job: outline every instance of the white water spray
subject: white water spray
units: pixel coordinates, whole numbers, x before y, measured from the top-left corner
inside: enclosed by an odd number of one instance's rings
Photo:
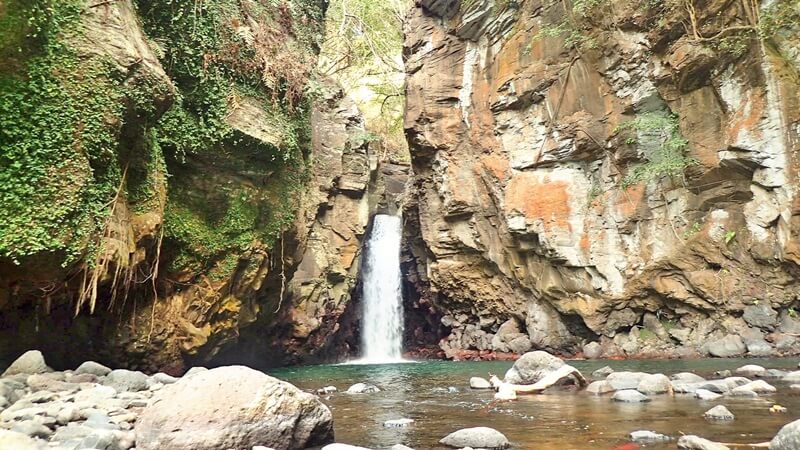
[[[372,231],[367,243],[363,282],[363,301],[364,307],[362,323],[362,345],[364,350],[362,358],[358,363],[377,364],[402,362],[402,347],[404,323],[400,263],[400,252],[402,229],[402,217],[386,215],[375,215]]]

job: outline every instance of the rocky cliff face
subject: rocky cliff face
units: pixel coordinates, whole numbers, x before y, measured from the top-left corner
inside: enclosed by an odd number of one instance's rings
[[[800,64],[796,6],[792,2],[686,1],[579,1],[419,0],[406,21],[405,60],[408,75],[406,129],[412,153],[414,200],[410,208],[422,236],[409,247],[409,271],[421,296],[442,318],[446,336],[439,345],[453,358],[472,352],[522,352],[532,347],[593,357],[796,353],[800,229],[796,154],[800,140],[800,106],[796,94]]]
[[[0,35],[0,112],[4,125],[0,138],[5,153],[0,159],[0,324],[0,364],[29,348],[41,348],[55,366],[71,366],[83,359],[96,359],[118,366],[180,373],[186,365],[238,360],[261,366],[329,357],[331,350],[346,351],[347,339],[336,324],[348,309],[357,279],[360,244],[373,213],[393,207],[408,168],[379,165],[371,155],[360,113],[336,87],[309,83],[320,44],[326,1],[300,0],[277,3],[227,0],[199,5],[151,0],[99,2],[71,0],[62,2],[15,2],[0,9],[0,20],[12,33]]]

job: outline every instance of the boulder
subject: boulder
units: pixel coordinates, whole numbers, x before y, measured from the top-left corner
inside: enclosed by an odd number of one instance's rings
[[[164,385],[172,384],[180,380],[177,378],[164,373],[159,372],[152,376],[151,378],[154,382],[163,384]]]
[[[717,405],[704,413],[704,417],[710,420],[729,421],[735,418],[732,412],[723,405]]]
[[[671,382],[667,376],[662,374],[654,374],[643,377],[636,389],[640,392],[646,395],[664,394],[671,392],[672,388]]]
[[[694,394],[695,397],[701,400],[715,400],[723,396],[722,395],[705,389],[697,389]]]
[[[442,444],[450,447],[459,448],[468,447],[486,449],[506,449],[510,445],[508,439],[500,432],[494,429],[486,427],[477,427],[458,430],[448,435],[439,441]]]
[[[704,439],[694,435],[685,435],[678,439],[677,446],[679,449],[692,450],[730,450],[730,448],[724,445]]]
[[[760,304],[756,305],[749,305],[744,308],[743,315],[742,317],[746,323],[754,327],[770,329],[776,327],[778,314],[773,308],[766,304]]]
[[[609,375],[615,371],[609,366],[605,366],[592,372],[592,377],[596,379],[603,379],[607,377]]]
[[[566,365],[561,359],[543,351],[535,351],[527,353],[520,357],[506,373],[504,378],[504,382],[512,384],[533,384],[539,381],[550,373]]]
[[[414,449],[401,444],[395,444],[389,449],[392,450],[414,450]]]
[[[791,383],[800,383],[800,371],[794,371],[786,374],[781,378],[784,382]]]
[[[610,383],[613,388],[617,390],[632,389],[636,389],[643,378],[644,378],[650,374],[639,372],[630,372],[625,371],[621,372],[615,372],[609,375],[605,380]]]
[[[597,395],[600,395],[611,392],[614,392],[615,390],[608,382],[604,380],[599,380],[601,381],[596,381],[589,384],[586,389],[587,392]]]
[[[376,393],[381,391],[377,386],[371,384],[361,383],[356,383],[347,389],[346,393],[353,394],[372,393]]]
[[[585,358],[590,359],[599,359],[602,355],[602,346],[598,342],[594,341],[583,346],[583,353]]]
[[[651,400],[650,398],[636,390],[629,389],[617,391],[613,396],[611,400],[619,402],[634,403],[647,402]]]
[[[44,450],[48,447],[44,441],[38,440],[21,433],[0,429],[0,450]]]
[[[132,371],[124,369],[118,369],[116,370],[112,370],[106,377],[103,383],[104,385],[111,386],[119,392],[136,392],[148,389],[148,377],[144,373],[136,371]]]
[[[758,394],[769,394],[774,393],[778,390],[775,387],[763,380],[756,380],[732,389],[732,393],[738,390],[749,390],[754,392]]]
[[[76,368],[74,372],[76,375],[85,374],[90,374],[99,377],[106,376],[113,370],[103,365],[93,361],[86,361]]]
[[[469,382],[470,388],[475,389],[491,389],[492,387],[491,383],[487,380],[483,378],[479,377],[471,377]]]
[[[683,382],[694,383],[707,381],[702,377],[693,373],[687,372],[682,372],[680,373],[674,374],[670,376],[670,379],[674,381]]]
[[[770,450],[795,450],[800,449],[800,420],[797,420],[782,427],[777,434],[771,441],[769,447]]]
[[[26,352],[15,360],[3,373],[2,377],[7,377],[20,374],[36,374],[52,372],[52,369],[47,366],[44,358],[41,352],[37,350],[32,350]]]
[[[757,376],[765,373],[767,371],[764,367],[757,365],[746,365],[738,368],[733,372],[741,376],[748,377]]]
[[[708,351],[712,356],[719,357],[731,357],[743,355],[747,349],[741,337],[737,335],[728,335],[723,338],[709,343],[708,346]]]
[[[278,448],[297,449],[322,445],[334,440],[331,411],[314,395],[303,392],[292,385],[241,365],[218,368],[196,374],[177,383],[166,386],[155,394],[151,403],[142,413],[135,426],[137,450],[216,450],[222,448],[249,448],[260,445]]]

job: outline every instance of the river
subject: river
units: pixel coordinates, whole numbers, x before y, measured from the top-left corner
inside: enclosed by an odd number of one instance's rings
[[[515,449],[554,450],[612,449],[629,442],[628,433],[637,430],[650,430],[677,438],[682,434],[694,434],[717,441],[747,443],[769,441],[784,424],[800,418],[800,394],[793,393],[785,383],[767,380],[778,388],[777,394],[753,398],[724,397],[715,401],[701,401],[689,395],[654,395],[649,403],[628,404],[612,402],[609,395],[597,397],[584,391],[554,389],[542,395],[522,396],[518,401],[498,403],[493,401],[493,391],[471,390],[467,383],[471,376],[503,375],[512,362],[470,362],[427,361],[413,363],[376,365],[326,365],[277,369],[270,374],[310,391],[331,384],[340,391],[322,399],[333,411],[337,442],[380,449],[400,443],[419,450],[440,449],[439,439],[460,428],[482,426],[495,428],[506,435]],[[787,370],[797,368],[798,359],[701,359],[687,360],[570,361],[588,377],[596,369],[609,364],[616,371],[627,370],[669,374],[690,371],[711,379],[714,371],[735,368],[748,364]],[[708,422],[701,415],[716,404],[725,404],[737,417],[733,422]],[[345,390],[357,381],[378,385],[382,392],[370,394],[346,394]],[[385,428],[382,422],[399,418],[411,418],[416,422],[405,428]],[[786,414],[773,414],[768,410],[775,402],[789,408]],[[672,444],[648,445],[648,449],[676,448]]]

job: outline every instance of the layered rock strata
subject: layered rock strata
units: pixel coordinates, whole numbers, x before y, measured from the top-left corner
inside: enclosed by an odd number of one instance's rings
[[[688,9],[675,2],[583,2],[418,0],[406,21],[407,110],[405,126],[412,153],[414,201],[421,238],[408,247],[415,264],[410,270],[447,331],[439,346],[453,357],[472,352],[523,352],[533,348],[597,357],[689,355],[721,356],[791,354],[797,353],[798,239],[797,164],[799,109],[797,97],[799,59],[796,21],[775,19],[799,14],[779,2],[764,2],[753,9],[748,2],[694,1]]]

